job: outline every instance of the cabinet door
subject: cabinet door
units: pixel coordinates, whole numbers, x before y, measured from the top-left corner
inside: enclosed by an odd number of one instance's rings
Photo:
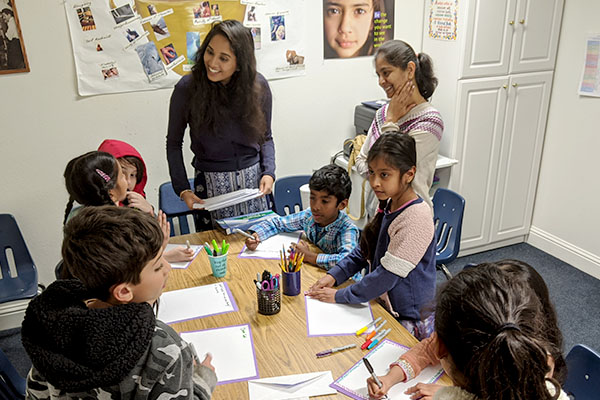
[[[512,76],[508,93],[508,103],[499,165],[497,186],[494,207],[491,238],[492,242],[528,234],[531,222],[546,124],[552,80],[552,71],[532,74],[524,74]]]
[[[467,28],[465,42],[464,57],[462,61],[462,77],[478,77],[494,75],[504,75],[508,73],[511,44],[514,28],[514,18],[516,7],[516,0],[471,0],[468,5]]]
[[[460,163],[453,167],[450,187],[464,197],[466,201],[462,230],[461,249],[467,249],[489,243],[493,201],[498,172],[498,163],[506,105],[508,77],[487,78],[458,81],[458,100],[455,147],[453,153]]]
[[[550,70],[554,68],[557,50],[564,0],[519,0],[516,13],[515,28],[511,58],[511,64],[510,73]]]

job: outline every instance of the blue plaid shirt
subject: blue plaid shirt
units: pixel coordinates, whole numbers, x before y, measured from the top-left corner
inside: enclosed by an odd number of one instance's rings
[[[335,266],[338,262],[352,251],[358,245],[359,230],[345,213],[341,211],[338,212],[338,216],[335,221],[325,227],[321,227],[315,222],[310,209],[282,217],[276,217],[253,226],[249,230],[256,232],[261,241],[282,232],[293,232],[299,230],[303,230],[309,240],[321,249],[325,253],[317,254],[317,265],[327,270]]]

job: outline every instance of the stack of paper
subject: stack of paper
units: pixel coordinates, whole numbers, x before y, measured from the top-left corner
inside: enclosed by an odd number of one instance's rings
[[[228,218],[218,219],[216,221],[219,226],[226,231],[228,235],[232,233],[233,229],[237,228],[246,231],[252,226],[260,222],[271,219],[279,215],[271,210],[265,210],[267,211],[262,211]]]
[[[318,396],[330,394],[335,394],[337,391],[329,387],[333,382],[331,370],[318,372],[266,378],[248,381],[248,387],[250,400],[282,400],[306,398],[313,396]]]
[[[264,194],[258,189],[243,189],[209,198],[204,200],[204,204],[197,203],[193,204],[195,209],[204,209],[208,211],[212,211],[237,204],[262,196]]]

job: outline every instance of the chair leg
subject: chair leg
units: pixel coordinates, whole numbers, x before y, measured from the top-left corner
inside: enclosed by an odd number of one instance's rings
[[[445,265],[446,264],[438,264],[437,267],[439,269],[443,272],[447,279],[448,280],[452,279],[453,276],[452,275],[448,269]]]

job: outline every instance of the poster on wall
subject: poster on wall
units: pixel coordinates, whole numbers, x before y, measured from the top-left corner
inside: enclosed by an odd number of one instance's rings
[[[600,34],[589,35],[586,41],[586,47],[583,72],[579,89],[579,95],[595,97],[600,97]]]
[[[457,37],[457,24],[458,0],[431,0],[429,15],[429,27],[428,32],[430,38],[447,41],[455,41]]]
[[[323,0],[323,35],[324,59],[352,58],[372,55],[376,49],[387,40],[393,39],[394,29],[394,0],[368,0],[358,2],[354,0]]]
[[[192,70],[200,44],[214,23],[229,19],[237,19],[250,29],[254,38],[258,70],[269,79],[290,77],[305,74],[304,0],[289,1],[281,0],[260,1],[238,0],[216,0],[210,1],[188,0],[165,0],[161,1],[145,0],[66,0],[65,5],[76,66],[79,92],[81,96],[155,89],[172,87],[181,77]]]
[[[0,0],[0,74],[5,74],[23,72],[28,72],[30,71],[19,21],[15,5],[14,0]]]

